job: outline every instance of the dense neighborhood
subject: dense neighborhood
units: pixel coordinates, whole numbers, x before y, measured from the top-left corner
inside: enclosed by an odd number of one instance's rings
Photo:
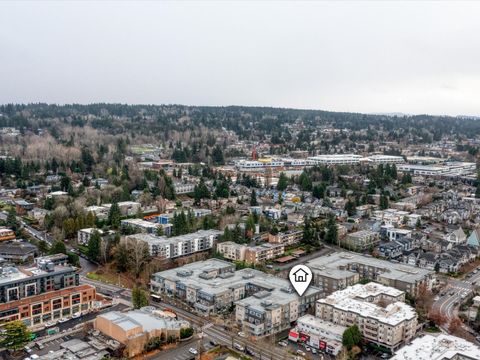
[[[409,359],[480,359],[480,187],[478,169],[480,123],[472,119],[425,116],[370,115],[270,108],[161,106],[8,104],[0,106],[0,357],[7,359],[214,359],[216,355],[242,359],[350,359],[354,358]],[[314,274],[311,286],[299,297],[288,280],[289,269],[298,264],[306,264]]]

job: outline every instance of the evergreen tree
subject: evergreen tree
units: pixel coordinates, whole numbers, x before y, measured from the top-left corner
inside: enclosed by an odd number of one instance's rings
[[[221,148],[217,145],[213,148],[212,155],[212,160],[214,165],[222,165],[225,163],[224,158],[224,156]]]
[[[96,261],[100,258],[100,248],[102,239],[101,238],[100,233],[96,230],[94,230],[90,237],[90,239],[87,246],[88,246],[87,255],[91,260]]]
[[[288,179],[285,173],[283,172],[281,172],[279,176],[279,179],[277,185],[277,190],[282,191],[282,192],[286,190],[288,186]]]
[[[149,302],[148,300],[148,296],[147,292],[143,289],[137,286],[135,286],[132,290],[132,300],[133,306],[136,310],[137,309],[147,306]]]
[[[309,218],[308,217],[305,221],[303,232],[303,242],[310,245],[315,245],[316,241],[316,231],[312,224],[311,219]]]
[[[342,344],[349,350],[350,350],[355,346],[361,345],[360,344],[362,339],[362,335],[357,325],[352,325],[345,330],[343,334],[342,340]]]
[[[322,183],[319,185],[314,186],[312,192],[312,196],[318,199],[323,199],[325,195],[325,185]]]
[[[355,202],[350,199],[349,198],[345,205],[345,209],[347,212],[348,216],[352,216],[356,214],[356,206]]]
[[[129,253],[127,247],[123,244],[118,244],[116,248],[115,255],[116,266],[118,271],[123,272],[127,271],[128,270],[129,260]]]
[[[19,230],[19,225],[16,217],[16,213],[14,208],[10,208],[8,211],[7,217],[6,220],[6,226],[10,228],[14,231],[17,232],[15,231]]]
[[[325,237],[325,242],[332,244],[334,244],[338,242],[338,230],[334,215],[330,215],[327,222],[327,227]]]
[[[246,226],[246,230],[249,237],[252,238],[255,232],[256,227],[255,222],[255,220],[252,214],[250,214],[247,219]]]
[[[112,228],[117,229],[118,229],[120,225],[121,215],[120,209],[117,202],[113,202],[109,210],[107,221],[107,222]]]
[[[258,206],[258,202],[257,200],[256,193],[255,189],[252,189],[252,190],[250,198],[250,206]]]
[[[50,249],[49,253],[52,255],[61,253],[66,254],[67,254],[67,252],[65,244],[61,241],[57,241],[59,240],[55,241]]]
[[[379,205],[380,209],[384,210],[388,208],[389,206],[389,200],[387,196],[382,194],[380,197],[380,201]]]

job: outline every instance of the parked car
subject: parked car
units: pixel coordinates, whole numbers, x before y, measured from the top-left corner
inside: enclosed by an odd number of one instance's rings
[[[234,348],[236,348],[238,350],[243,352],[245,350],[243,346],[237,343],[234,343]]]
[[[278,345],[284,347],[288,346],[288,343],[284,340],[280,341],[279,340]]]
[[[307,354],[305,352],[299,349],[295,352],[299,355],[304,356]]]
[[[197,355],[198,353],[198,351],[194,348],[189,348],[189,352],[192,354]]]
[[[238,336],[242,337],[246,337],[246,334],[243,332],[238,332]]]

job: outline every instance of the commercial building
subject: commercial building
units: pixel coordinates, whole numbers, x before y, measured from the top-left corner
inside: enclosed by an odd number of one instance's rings
[[[175,296],[193,307],[199,312],[206,314],[215,313],[227,310],[235,304],[235,316],[238,326],[247,334],[253,336],[261,336],[274,333],[289,328],[291,323],[296,320],[314,306],[315,301],[320,297],[321,293],[318,288],[311,286],[302,297],[298,296],[288,280],[280,278],[252,269],[243,269],[235,272],[235,265],[215,258],[204,261],[192,263],[179,268],[159,272],[153,275],[151,281],[151,292],[153,297],[162,294],[169,296]]]
[[[151,338],[159,337],[165,340],[169,338],[173,338],[177,341],[180,337],[180,329],[190,327],[188,322],[182,321],[167,317],[159,317],[154,307],[144,307],[144,308],[123,313],[117,311],[113,311],[98,315],[94,322],[95,329],[125,345],[125,352],[129,358],[133,357],[142,353],[145,345]]]
[[[95,288],[89,285],[79,285],[79,277],[74,267],[56,265],[51,262],[43,261],[32,267],[22,268],[7,266],[0,267],[0,324],[15,320],[21,320],[29,326],[35,326],[51,320],[69,316],[77,312],[90,310],[94,305],[96,298]]]
[[[301,317],[297,320],[296,327],[291,329],[289,332],[289,340],[296,342],[302,342],[311,347],[318,349],[334,356],[335,356],[343,349],[342,340],[344,331],[347,329],[346,327],[328,322],[312,315],[307,314]]]
[[[389,349],[394,350],[407,343],[414,337],[417,329],[417,315],[415,309],[405,303],[405,292],[394,288],[371,282],[365,285],[359,284],[335,292],[323,299],[318,300],[316,306],[316,316],[323,320],[346,327],[357,325],[362,333],[364,340],[383,346]]]
[[[468,162],[446,162],[442,164],[432,165],[403,164],[398,166],[398,170],[404,172],[409,172],[415,175],[432,176],[461,176],[471,174],[476,171],[476,164]]]
[[[352,154],[334,154],[332,155],[319,155],[307,158],[315,165],[344,165],[355,164],[359,163],[363,156]]]
[[[325,293],[329,294],[335,291],[340,290],[357,283],[362,279],[368,279],[376,281],[386,286],[390,286],[409,293],[413,295],[417,293],[418,287],[423,283],[430,289],[435,279],[435,274],[433,271],[399,263],[395,263],[356,253],[346,252],[337,252],[332,254],[316,258],[307,262],[306,265],[310,267],[314,275],[314,284],[322,289]]]
[[[405,161],[403,157],[402,156],[382,155],[370,155],[372,156],[368,156],[367,160],[372,163],[377,164],[395,164],[404,163]]]
[[[187,255],[206,250],[212,249],[218,237],[222,232],[218,230],[199,230],[197,232],[173,237],[159,236],[151,234],[137,234],[126,236],[123,241],[130,241],[132,240],[145,242],[148,246],[149,250],[151,256],[156,256],[164,258],[174,258]]]
[[[345,246],[353,250],[359,251],[363,251],[368,249],[377,245],[380,241],[379,233],[373,231],[367,230],[362,230],[352,233],[348,234],[345,239]]]
[[[444,360],[448,359],[455,360],[475,360],[480,359],[480,347],[477,345],[458,337],[446,334],[432,335],[428,334],[418,338],[414,339],[411,343],[396,351],[391,360]]]

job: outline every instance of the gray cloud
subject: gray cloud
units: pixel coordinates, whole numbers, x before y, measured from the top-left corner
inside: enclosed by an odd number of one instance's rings
[[[391,112],[480,115],[480,2],[141,2],[0,2],[0,102],[75,102],[176,103],[200,105],[258,105],[366,112]]]

